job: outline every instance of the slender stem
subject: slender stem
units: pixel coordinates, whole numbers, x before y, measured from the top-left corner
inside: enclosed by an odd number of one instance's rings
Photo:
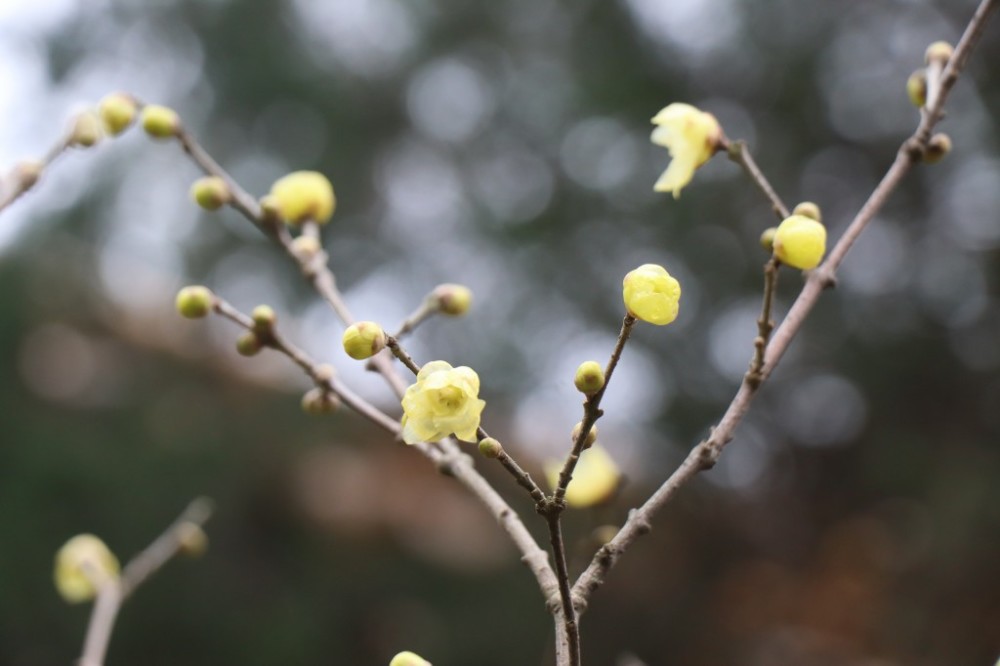
[[[425,299],[417,309],[407,317],[393,337],[398,340],[411,333],[422,323],[438,312],[439,310],[431,305],[428,299]]]
[[[415,375],[419,374],[421,367],[417,365],[410,355],[401,347],[397,339],[392,336],[387,336],[386,346],[397,359]]]
[[[774,212],[780,221],[789,216],[789,210],[759,168],[743,140],[729,141],[723,138],[721,147],[726,150],[730,159],[740,165],[769,201]]]
[[[810,273],[805,285],[767,347],[768,354],[761,368],[759,383],[744,380],[716,427],[712,429],[710,436],[695,446],[678,468],[653,494],[642,506],[630,512],[629,517],[614,538],[598,550],[590,564],[573,585],[573,595],[582,613],[592,592],[602,585],[607,573],[636,539],[651,530],[651,517],[672,498],[678,490],[700,472],[713,466],[745,415],[758,388],[770,375],[799,331],[825,288],[833,284],[836,271],[857,239],[898,186],[902,179],[921,158],[933,129],[942,116],[943,105],[983,30],[985,22],[1000,0],[983,0],[972,18],[942,75],[941,87],[936,102],[922,119],[917,129],[899,148],[895,160],[822,264]]]
[[[775,324],[771,317],[774,293],[776,288],[780,263],[776,258],[772,257],[764,266],[764,286],[761,315],[758,320],[758,334],[754,340],[754,355],[750,365],[750,369],[747,377],[748,381],[759,383],[761,379],[761,373],[765,360],[765,352],[770,336]]]
[[[40,179],[44,172],[52,163],[72,146],[72,128],[51,147],[37,164],[31,166],[39,170],[34,173],[25,172],[30,162],[23,162],[15,166],[11,173],[0,182],[0,213],[12,204],[22,195],[32,188]]]
[[[564,542],[561,532],[561,511],[553,510],[545,514],[550,536],[550,544],[554,559],[556,578],[558,582],[561,606],[562,624],[562,629],[565,633],[568,649],[568,666],[579,666],[581,662],[579,629],[577,617],[573,602]]]

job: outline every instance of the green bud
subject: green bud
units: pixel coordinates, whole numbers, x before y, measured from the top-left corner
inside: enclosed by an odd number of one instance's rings
[[[586,449],[592,446],[597,440],[598,430],[596,426],[592,426],[587,434],[586,438],[583,443],[583,449]],[[573,429],[571,438],[573,442],[576,442],[580,435],[583,426],[582,422],[578,422]]]
[[[478,448],[480,452],[484,457],[492,459],[498,458],[503,451],[502,446],[499,441],[492,437],[488,437],[478,441]]]
[[[236,349],[241,355],[249,357],[256,355],[263,347],[263,343],[256,333],[252,331],[247,331],[240,335],[236,341]]]
[[[383,330],[376,322],[364,321],[355,323],[347,328],[343,334],[342,343],[345,351],[352,359],[361,360],[369,358],[383,349],[386,345],[386,336]]]
[[[231,201],[231,194],[228,184],[221,178],[214,175],[197,179],[190,188],[190,196],[201,208],[212,211],[216,210]]]
[[[907,94],[912,104],[918,108],[922,108],[926,105],[927,89],[927,79],[926,70],[920,69],[913,72],[908,79],[906,85]]]
[[[586,361],[578,366],[575,374],[574,383],[577,389],[584,394],[591,395],[602,389],[605,383],[605,377],[603,368],[595,361]]]
[[[791,215],[801,215],[812,219],[818,222],[822,222],[822,218],[821,211],[818,205],[812,202],[806,201],[796,205]]]
[[[184,522],[177,527],[176,534],[180,553],[188,557],[194,558],[199,557],[207,550],[208,544],[208,539],[203,529],[198,525],[192,522]]]
[[[760,237],[760,246],[769,254],[773,253],[773,245],[775,236],[777,229],[776,227],[771,227],[764,230]]]
[[[98,112],[107,133],[112,136],[117,136],[130,126],[136,117],[137,105],[135,99],[126,93],[114,93],[104,97],[99,103]]]
[[[952,148],[952,142],[949,136],[943,133],[937,133],[930,138],[924,156],[924,161],[929,164],[936,164],[946,157]]]
[[[177,295],[175,303],[177,311],[184,317],[191,319],[203,318],[209,314],[214,304],[214,295],[207,287],[201,286],[187,286],[180,290]]]
[[[77,115],[73,122],[70,139],[70,143],[75,146],[84,147],[90,147],[98,143],[102,135],[100,120],[95,112],[91,111],[86,111]]]
[[[447,283],[436,286],[431,294],[430,301],[433,307],[445,315],[458,316],[465,314],[471,306],[472,298],[472,291],[463,285]]]
[[[320,415],[331,414],[335,412],[339,409],[341,402],[338,396],[331,392],[323,390],[317,387],[309,390],[304,395],[302,399],[301,405],[304,412],[310,415]]]
[[[141,118],[143,128],[151,137],[165,139],[176,136],[180,130],[181,126],[180,118],[176,112],[168,107],[159,105],[147,105],[142,109]]]
[[[277,318],[273,309],[267,305],[258,305],[252,311],[251,316],[257,329],[266,331],[271,329],[275,325]]]

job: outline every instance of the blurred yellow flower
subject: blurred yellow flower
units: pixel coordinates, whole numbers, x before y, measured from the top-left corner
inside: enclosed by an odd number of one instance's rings
[[[690,182],[696,169],[706,162],[715,152],[722,137],[722,130],[714,116],[687,104],[679,103],[672,103],[660,111],[651,121],[657,126],[652,132],[651,141],[668,149],[672,157],[671,163],[654,185],[655,192],[672,192],[674,198],[678,198],[682,189]]]
[[[825,253],[826,239],[826,229],[820,222],[804,215],[792,215],[784,220],[777,228],[774,235],[773,244],[774,256],[784,264],[804,270],[815,268],[821,261]]]
[[[117,559],[99,538],[91,534],[81,534],[70,539],[58,552],[55,560],[54,581],[60,595],[69,603],[77,603],[87,601],[95,597],[100,587],[106,582],[117,579],[120,567]]]
[[[573,477],[568,486],[565,498],[568,506],[579,508],[585,508],[599,504],[609,499],[617,488],[621,475],[617,466],[609,454],[597,443],[582,452],[574,471]],[[549,486],[555,490],[559,481],[559,475],[563,466],[562,462],[550,461],[544,465]]]
[[[409,651],[403,651],[405,652],[398,653],[391,661],[389,666],[431,666],[431,663],[414,653]]]
[[[623,299],[628,312],[638,319],[657,325],[666,325],[675,320],[678,313],[681,290],[680,283],[661,266],[654,264],[644,264],[626,275],[623,281]]]
[[[465,441],[476,441],[476,435],[485,402],[478,398],[479,378],[475,371],[465,366],[454,368],[446,361],[432,361],[423,366],[417,376],[417,381],[407,389],[402,399],[404,414],[402,420],[404,442],[411,444],[424,441],[435,441],[452,434]]]
[[[314,171],[297,171],[282,177],[273,184],[270,192],[283,219],[291,225],[297,225],[307,220],[312,220],[320,224],[326,223],[332,216],[336,207],[336,199],[332,185],[325,175]]]

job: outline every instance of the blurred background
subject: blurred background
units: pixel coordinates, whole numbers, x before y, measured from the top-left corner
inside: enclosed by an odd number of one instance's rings
[[[0,169],[44,153],[74,114],[116,89],[174,107],[214,156],[255,195],[291,169],[320,169],[335,183],[340,207],[324,234],[336,276],[355,315],[394,327],[440,282],[465,282],[477,296],[467,318],[429,321],[407,346],[419,361],[441,358],[477,369],[488,405],[483,424],[537,475],[542,461],[565,452],[581,407],[572,372],[584,359],[607,360],[621,322],[621,276],[646,261],[664,264],[684,285],[681,316],[670,328],[639,326],[606,397],[600,439],[628,476],[620,496],[606,508],[572,512],[566,526],[575,567],[590,559],[593,529],[620,521],[666,477],[728,405],[751,355],[765,257],[756,239],[774,221],[767,203],[731,162],[715,157],[676,201],[651,190],[669,155],[649,143],[650,117],[671,101],[691,102],[717,115],[729,137],[746,139],[785,202],[818,201],[836,239],[918,121],[903,87],[931,40],[956,41],[976,3],[969,0],[616,0],[465,2],[458,0],[4,0],[0,5]],[[78,657],[89,608],[65,606],[51,585],[52,554],[74,533],[96,532],[125,560],[152,540],[196,494],[210,495],[219,505],[203,560],[173,562],[128,602],[112,640],[108,664],[385,664],[400,649],[414,649],[438,666],[551,664],[551,626],[534,583],[489,515],[453,481],[349,411],[315,420],[298,409],[307,382],[278,354],[239,358],[228,322],[181,320],[172,307],[179,286],[202,282],[244,310],[268,302],[291,337],[392,414],[400,413],[383,384],[340,350],[340,327],[283,256],[233,211],[205,214],[188,201],[187,188],[199,174],[174,143],[153,142],[136,130],[60,159],[33,190],[0,216],[0,661],[11,666],[65,665]],[[956,147],[944,164],[916,169],[857,245],[717,466],[685,489],[620,563],[583,618],[584,656],[592,664],[960,666],[994,663],[1000,651],[1000,89],[1000,26],[995,19],[951,100],[944,126]],[[479,465],[540,537],[543,525],[510,479],[482,460]],[[802,285],[800,274],[781,273],[779,316]]]

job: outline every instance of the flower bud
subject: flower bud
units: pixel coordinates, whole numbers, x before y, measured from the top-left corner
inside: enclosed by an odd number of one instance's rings
[[[98,143],[102,135],[100,120],[95,112],[88,110],[77,115],[73,121],[72,129],[70,137],[70,143],[75,146],[84,147],[90,147]]]
[[[322,248],[319,240],[313,236],[307,235],[300,235],[293,240],[291,245],[292,250],[299,259],[304,261],[308,261],[312,259],[319,253]]]
[[[44,163],[38,160],[29,159],[23,160],[16,165],[13,174],[21,190],[26,191],[33,187],[39,180],[43,172],[45,167]]]
[[[792,215],[801,215],[812,219],[818,222],[822,222],[822,218],[821,211],[818,205],[813,202],[807,201],[796,205],[792,212]]]
[[[349,326],[343,334],[342,342],[345,352],[353,359],[362,360],[369,358],[383,349],[387,342],[385,333],[377,323],[369,321],[362,321]]]
[[[498,458],[503,451],[502,446],[499,441],[492,437],[488,437],[478,441],[478,448],[480,452],[484,457],[492,459]]]
[[[681,289],[679,283],[661,266],[653,264],[645,264],[627,274],[623,281],[623,298],[627,311],[635,318],[657,325],[667,325],[677,318]]]
[[[920,69],[913,72],[908,79],[906,85],[907,94],[912,104],[918,108],[922,108],[926,105],[927,97],[927,75],[925,69]]]
[[[596,442],[598,433],[597,427],[592,425],[583,443],[583,449],[589,448]],[[575,443],[580,436],[582,427],[583,426],[582,422],[578,422],[574,427],[572,433],[571,440]]]
[[[177,295],[175,303],[178,313],[187,318],[192,319],[203,318],[209,314],[214,304],[214,295],[207,287],[201,286],[187,286],[180,290]]]
[[[774,239],[777,229],[776,227],[771,227],[764,230],[761,235],[759,241],[762,248],[769,253],[773,253],[773,247]]]
[[[208,176],[195,180],[190,189],[190,195],[197,205],[206,210],[214,211],[231,201],[231,192],[229,186],[222,178],[215,176]]]
[[[313,415],[323,415],[335,413],[339,408],[341,403],[339,396],[329,391],[323,390],[317,387],[309,390],[303,396],[301,404],[302,409],[306,414]]]
[[[252,311],[251,316],[255,326],[259,330],[268,331],[272,329],[276,322],[277,318],[273,309],[267,305],[258,305]]]
[[[953,49],[952,45],[944,41],[938,41],[929,45],[925,53],[925,61],[928,65],[934,62],[946,63],[951,57],[953,53]]]
[[[935,164],[941,161],[952,150],[952,142],[949,136],[943,133],[937,133],[930,138],[924,156],[924,161],[929,164]]]
[[[321,364],[315,368],[314,375],[315,381],[321,383],[328,383],[332,381],[336,374],[333,366],[329,364]]]
[[[93,599],[97,594],[101,586],[118,578],[120,566],[116,557],[99,538],[91,534],[81,534],[70,539],[58,552],[55,560],[54,581],[60,595],[69,603],[77,603]]]
[[[99,102],[98,113],[107,133],[112,136],[116,136],[120,134],[131,125],[135,118],[137,110],[137,106],[133,97],[124,93],[114,93],[106,96]]]
[[[237,352],[242,355],[248,357],[254,356],[260,352],[263,347],[263,343],[259,336],[254,331],[248,331],[241,334],[237,339],[235,345]]]
[[[208,538],[202,527],[195,523],[191,522],[185,522],[176,527],[176,535],[180,554],[193,558],[197,558],[204,554],[208,546]]]
[[[432,666],[431,663],[425,660],[413,652],[405,651],[397,654],[391,661],[389,666]]]
[[[327,223],[335,211],[336,199],[332,185],[325,175],[314,171],[296,171],[281,178],[272,185],[270,193],[281,216],[288,224],[298,225],[307,220],[311,220],[321,224]]]
[[[472,292],[468,287],[458,284],[445,283],[437,286],[430,295],[430,302],[435,309],[446,315],[457,316],[465,314],[471,306],[472,298]]]
[[[141,118],[143,128],[151,137],[165,139],[176,136],[181,127],[181,122],[177,113],[169,107],[158,105],[147,105],[142,109]]]
[[[777,228],[774,238],[774,256],[784,264],[804,270],[815,268],[821,261],[825,253],[826,235],[826,229],[820,222],[810,217],[799,214],[786,218]]]
[[[279,222],[283,219],[277,198],[271,195],[265,195],[259,199],[261,223],[275,223]]]
[[[584,394],[591,395],[602,389],[605,383],[605,376],[604,371],[598,362],[592,360],[581,363],[577,368],[574,379],[574,383],[577,389]]]

